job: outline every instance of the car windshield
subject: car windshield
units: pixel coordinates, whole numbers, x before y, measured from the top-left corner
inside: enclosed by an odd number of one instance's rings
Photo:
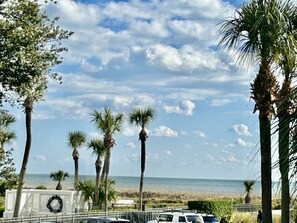
[[[187,215],[186,217],[188,222],[197,221],[195,220],[200,220],[199,216],[195,215]]]
[[[216,217],[212,216],[203,216],[203,219],[205,223],[219,222],[218,221],[218,219]]]

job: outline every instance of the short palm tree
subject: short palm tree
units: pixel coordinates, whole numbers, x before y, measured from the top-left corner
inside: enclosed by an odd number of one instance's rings
[[[139,139],[141,142],[141,175],[140,179],[139,196],[139,210],[143,209],[142,208],[143,187],[144,177],[145,166],[146,154],[146,140],[148,136],[146,131],[145,129],[151,121],[155,116],[155,110],[152,108],[146,108],[142,110],[142,109],[137,108],[137,109],[132,110],[129,115],[129,120],[130,124],[137,126],[141,128],[141,130],[139,134]]]
[[[88,208],[90,211],[91,207],[91,200],[92,202],[94,197],[95,191],[95,186],[94,182],[90,179],[86,179],[82,181],[78,181],[77,186],[77,191],[81,192],[81,194],[83,197],[84,201],[88,202]]]
[[[99,194],[100,178],[100,174],[102,167],[102,161],[101,159],[105,153],[105,149],[103,140],[97,139],[92,139],[88,144],[88,148],[91,149],[92,149],[92,153],[97,156],[97,158],[95,164],[96,175],[95,188],[95,192],[94,205],[98,206],[99,204]]]
[[[79,131],[72,131],[74,132],[69,132],[68,137],[68,144],[73,150],[72,155],[74,162],[75,173],[74,178],[74,189],[76,189],[76,184],[79,180],[79,178],[78,174],[79,168],[78,164],[79,156],[78,148],[82,146],[85,142],[86,140],[86,136],[83,132]]]
[[[61,170],[59,170],[55,172],[51,172],[50,174],[50,178],[54,180],[54,181],[58,181],[58,183],[56,187],[56,190],[62,190],[61,180],[62,181],[64,181],[68,176],[69,178],[69,176],[68,172],[65,172]]]
[[[77,189],[82,194],[83,198],[86,202],[88,202],[89,209],[90,211],[91,203],[91,202],[95,203],[94,198],[95,200],[95,186],[96,188],[94,181],[90,179],[86,179],[82,181],[80,181],[78,182]],[[116,200],[117,194],[114,188],[115,181],[109,178],[108,181],[108,199],[109,201],[113,201]],[[99,188],[101,189],[99,191],[100,195],[100,202],[103,202],[105,199],[105,182],[101,183]]]
[[[245,192],[247,193],[245,197],[245,203],[249,204],[251,202],[251,198],[250,194],[251,190],[252,192],[253,186],[255,183],[255,181],[253,180],[245,180],[243,183],[245,188]]]
[[[108,210],[108,177],[110,165],[111,148],[115,145],[115,141],[114,136],[115,133],[120,131],[124,120],[124,115],[120,113],[118,114],[113,114],[110,108],[104,108],[104,110],[102,111],[94,110],[92,114],[92,122],[94,122],[98,129],[102,132],[104,136],[103,140],[105,149],[106,149],[104,163],[105,168],[104,169],[105,179],[104,184],[105,182],[105,212],[109,211]]]
[[[107,198],[109,202],[115,201],[117,197],[117,193],[114,187],[115,183],[115,180],[114,180],[110,178],[108,178],[108,196]],[[100,186],[100,191],[99,189],[100,197],[100,201],[98,202],[102,202],[105,201],[105,183],[101,183]]]
[[[279,53],[279,41],[286,31],[286,27],[289,21],[290,16],[286,15],[285,6],[281,1],[275,0],[252,0],[250,3],[242,5],[235,13],[234,17],[227,19],[222,22],[221,31],[222,37],[219,44],[222,48],[235,49],[238,54],[241,61],[246,61],[249,59],[259,65],[259,70],[251,87],[252,98],[255,102],[255,107],[254,112],[259,111],[260,144],[261,164],[262,209],[264,214],[263,223],[272,223],[272,198],[271,187],[272,183],[271,170],[271,120],[275,112],[274,107],[277,97],[278,86],[274,75],[271,70],[271,66],[274,64],[276,57]]]

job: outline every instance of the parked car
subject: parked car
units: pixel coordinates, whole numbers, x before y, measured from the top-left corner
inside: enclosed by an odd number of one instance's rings
[[[78,222],[81,223],[131,223],[130,220],[119,218],[111,218],[95,217],[89,217],[84,219],[83,219]]]
[[[146,223],[149,223],[189,223],[204,223],[203,219],[201,214],[193,213],[174,212],[164,212],[166,213],[161,213],[158,215],[156,220],[153,220]]]
[[[219,221],[214,215],[208,214],[202,214],[203,219],[204,223],[219,223]]]

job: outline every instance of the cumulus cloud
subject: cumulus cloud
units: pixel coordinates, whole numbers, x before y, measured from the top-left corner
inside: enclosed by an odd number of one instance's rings
[[[196,49],[190,45],[185,45],[178,49],[172,46],[161,44],[156,44],[146,49],[146,56],[148,60],[152,65],[156,65],[161,66],[170,70],[183,70],[192,71],[197,69],[202,70],[206,68],[212,70],[216,69],[220,65],[220,61],[216,57],[210,53],[200,51]]]
[[[184,114],[185,115],[190,116],[193,114],[193,110],[195,107],[195,105],[192,101],[188,100],[183,100],[176,106],[164,106],[164,110],[168,113]]]
[[[164,126],[159,126],[161,127],[155,129],[150,133],[154,136],[158,136],[171,137],[177,137],[178,135],[178,133],[177,132],[173,130],[168,127]]]
[[[233,128],[232,128],[235,133],[240,136],[251,136],[251,132],[250,134],[249,130],[248,126],[247,126],[243,124],[237,124],[239,125],[234,125]]]

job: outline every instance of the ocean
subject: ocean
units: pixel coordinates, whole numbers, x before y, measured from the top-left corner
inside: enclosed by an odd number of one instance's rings
[[[203,179],[181,178],[174,178],[152,177],[145,177],[144,182],[144,191],[161,192],[188,192],[199,193],[203,194],[224,195],[245,196],[245,192],[243,182],[243,180],[234,180],[212,179]],[[24,187],[33,188],[39,185],[43,185],[50,189],[54,189],[57,183],[51,179],[50,180],[49,174],[27,174],[25,178],[25,183]],[[139,191],[139,177],[123,176],[111,176],[111,178],[115,180],[115,189],[123,191],[126,190],[132,190]],[[73,189],[73,177],[71,174],[66,180],[62,182],[63,189]],[[261,188],[260,181],[256,181],[253,187],[252,196],[261,196]],[[276,195],[279,193],[278,184],[279,183],[275,182],[273,188],[273,194]],[[95,176],[88,176],[84,175],[79,177],[82,179],[94,179],[95,181]]]

